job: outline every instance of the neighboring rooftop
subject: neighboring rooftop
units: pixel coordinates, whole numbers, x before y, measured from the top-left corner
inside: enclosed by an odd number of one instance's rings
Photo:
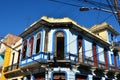
[[[12,34],[9,34],[3,38],[2,42],[10,46],[13,44],[15,44],[18,40],[22,39],[21,38],[17,36]]]
[[[0,43],[1,47],[0,45],[0,54],[4,54],[4,50],[5,52],[6,47],[10,46],[16,43],[17,41],[21,39],[21,38],[17,36],[12,34],[9,34],[3,38]]]
[[[96,33],[102,31],[106,29],[110,31],[115,35],[118,36],[119,34],[112,26],[105,22],[100,24],[95,25],[89,29],[91,32]]]

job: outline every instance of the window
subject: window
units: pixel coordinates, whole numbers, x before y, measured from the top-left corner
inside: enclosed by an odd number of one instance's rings
[[[33,47],[34,37],[31,37],[29,42],[30,46],[30,57],[32,55]]]
[[[14,80],[19,80],[17,79],[11,79]]]
[[[108,50],[104,49],[104,55],[106,65],[105,63],[106,66],[107,71],[108,69],[108,58],[107,51]]]
[[[40,46],[41,42],[40,44],[41,40],[41,33],[38,33],[37,37],[36,48],[36,52],[37,54],[40,50]]]
[[[33,80],[45,80],[45,73],[37,73],[39,74],[34,74],[34,78],[36,79]]]
[[[114,56],[115,55],[111,54],[111,60],[113,66],[114,64]]]
[[[76,79],[77,80],[87,80],[87,76],[82,75],[78,74],[75,75]]]
[[[15,53],[12,53],[12,58],[11,69],[12,71],[14,62]]]
[[[82,37],[80,36],[79,35],[77,39],[78,43],[78,61],[82,62],[83,60],[83,54],[82,51],[83,53],[82,48]]]
[[[117,61],[118,67],[120,67],[120,57],[119,55]]]
[[[27,75],[26,80],[31,80],[31,76],[29,75]]]
[[[55,57],[59,60],[63,60],[64,58],[64,34],[61,32],[57,32],[56,35],[55,40],[56,38],[55,43]]]
[[[45,36],[45,41],[44,45],[45,43],[44,50],[46,53],[48,49],[48,31],[46,31]]]
[[[23,45],[22,54],[22,58],[23,60],[26,56],[27,48],[27,40],[26,40]]]
[[[65,73],[54,73],[53,76],[53,80],[66,80]]]
[[[19,63],[20,57],[21,50],[18,50],[18,56],[17,65],[17,69],[19,67]]]

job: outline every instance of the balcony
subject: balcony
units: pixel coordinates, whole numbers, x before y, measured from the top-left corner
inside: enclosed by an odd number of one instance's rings
[[[120,41],[116,42],[114,42],[114,46],[113,44],[114,47],[114,50],[120,52]]]
[[[90,66],[94,66],[94,61],[93,60],[89,58],[85,58],[85,60],[84,64]]]
[[[19,65],[18,63],[11,65],[4,68],[4,72],[12,71],[13,70],[18,69]]]
[[[48,57],[49,59],[49,54],[48,53],[40,52],[40,53],[33,55],[29,57],[28,56],[25,58],[21,60],[20,65],[22,67],[24,67],[31,64],[32,63],[36,63],[36,62],[40,64],[45,63],[47,63]]]
[[[49,57],[48,62],[49,66],[54,67],[59,67],[57,66],[64,67],[70,67],[71,65],[75,65],[76,62],[78,57],[77,56],[76,54],[66,53],[65,52],[66,56],[65,54],[64,59],[60,58],[62,59],[56,59],[58,58],[53,55],[54,54],[49,55]]]
[[[114,72],[115,70],[115,65],[110,65],[109,68],[109,70]]]
[[[106,69],[106,67],[105,62],[99,62],[98,67],[100,69],[104,69],[102,70]]]

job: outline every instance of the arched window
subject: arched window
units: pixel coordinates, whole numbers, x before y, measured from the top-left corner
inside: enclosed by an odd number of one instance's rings
[[[22,54],[22,58],[23,60],[26,56],[27,48],[27,40],[26,40],[23,45]]]
[[[41,40],[41,33],[38,33],[37,35],[36,48],[36,52],[37,54],[40,50],[40,46],[41,42],[40,44]]]
[[[34,37],[31,37],[29,41],[30,47],[30,57],[32,55],[33,47]]]
[[[63,32],[57,32],[55,38],[55,57],[59,60],[63,60],[64,58],[64,36]]]

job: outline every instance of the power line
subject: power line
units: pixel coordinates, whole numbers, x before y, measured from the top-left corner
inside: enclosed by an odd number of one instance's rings
[[[2,43],[6,46],[13,50],[15,50],[16,52],[20,52],[19,51],[13,48],[7,44],[3,42],[0,40],[0,43]]]
[[[112,16],[114,15],[112,14],[110,14],[110,15],[100,22],[100,23],[104,22]]]
[[[112,11],[115,18],[117,21],[117,18],[115,14],[114,15],[114,11],[110,4],[109,0],[107,0],[107,2],[111,10]]]
[[[101,2],[90,0],[77,0],[79,1],[83,1],[92,5],[99,7],[106,8],[104,7],[109,8],[109,5],[106,4]],[[115,6],[110,5],[113,7]]]
[[[83,7],[78,5],[77,5],[65,2],[56,0],[48,0],[50,1],[60,3],[67,5],[78,7]]]

